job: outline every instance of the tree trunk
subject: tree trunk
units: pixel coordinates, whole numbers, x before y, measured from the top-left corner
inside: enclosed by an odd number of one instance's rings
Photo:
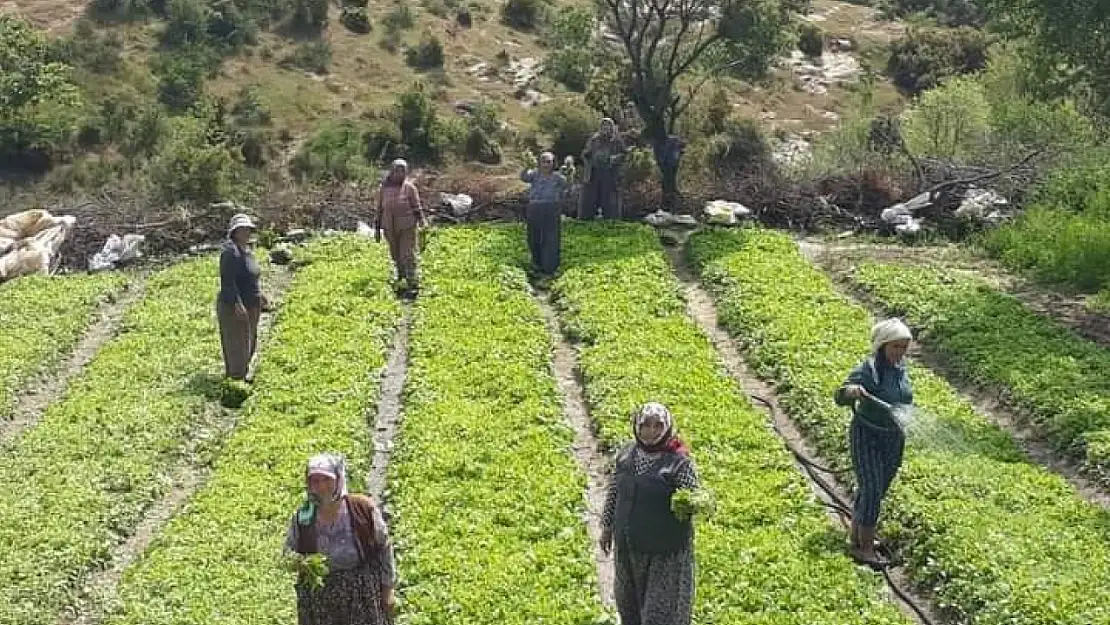
[[[680,194],[678,180],[679,161],[681,154],[681,146],[677,137],[668,137],[664,135],[653,140],[653,150],[656,163],[661,175],[663,205],[664,209],[673,212],[678,205]]]

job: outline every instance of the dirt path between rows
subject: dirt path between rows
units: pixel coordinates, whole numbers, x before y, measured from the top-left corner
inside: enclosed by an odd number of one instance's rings
[[[211,380],[206,382],[209,390],[213,393],[190,434],[188,442],[182,452],[183,461],[171,472],[171,489],[148,509],[132,534],[122,543],[113,548],[107,566],[88,576],[74,604],[60,614],[58,620],[59,625],[100,625],[116,596],[119,583],[124,572],[146,549],[179,510],[206,481],[212,469],[212,460],[238,423],[239,411],[220,406],[219,381]],[[258,346],[252,367],[257,365],[271,336],[275,321],[281,310],[280,303],[293,279],[293,273],[283,268],[275,268],[268,281],[267,291],[276,305],[273,311],[263,313],[259,323]]]
[[[729,373],[746,394],[764,399],[769,405],[753,400],[752,405],[768,414],[771,429],[785,442],[788,449],[801,454],[817,465],[829,466],[807,442],[804,436],[781,405],[773,387],[755,375],[747,365],[736,342],[719,324],[715,305],[711,296],[701,285],[685,257],[683,247],[668,247],[667,251],[671,266],[682,287],[689,315],[708,337]],[[923,612],[930,623],[942,623],[929,602],[915,591],[905,570],[899,567],[889,567],[885,578],[890,588],[889,596],[909,618],[922,625],[930,625],[917,612]],[[795,459],[795,465],[804,476],[815,495],[827,508],[830,518],[846,528],[850,521],[849,515],[835,511],[851,501],[850,493],[832,475],[820,474]],[[908,603],[903,597],[908,597],[913,603]]]
[[[1053,449],[1017,409],[1003,400],[999,389],[974,384],[957,374],[945,355],[926,343],[916,341],[910,357],[947,381],[963,399],[973,405],[978,413],[985,417],[989,422],[1010,434],[1028,459],[1064,479],[1085,500],[1110,511],[1110,491],[1095,480],[1088,477],[1080,463]],[[826,271],[843,295],[859,303],[874,314],[881,311],[881,306],[868,293],[852,284],[842,265],[843,260],[830,260],[825,249],[811,245],[805,245],[800,248],[805,256],[818,267]]]
[[[0,450],[8,449],[24,432],[37,424],[48,407],[63,396],[72,380],[78,376],[95,356],[103,345],[117,336],[125,312],[144,296],[147,274],[138,274],[114,299],[103,305],[94,313],[84,334],[71,352],[68,358],[40,373],[24,385],[25,390],[17,397],[10,420],[0,421]]]
[[[564,416],[575,432],[573,451],[580,468],[587,475],[587,527],[596,563],[601,600],[607,607],[614,608],[614,568],[612,556],[604,553],[600,548],[601,520],[604,507],[607,478],[606,456],[601,449],[584,395],[584,388],[574,349],[560,329],[557,314],[547,292],[539,292],[536,297],[546,319],[554,349],[554,373],[563,402]]]
[[[373,419],[371,437],[374,451],[370,470],[367,480],[368,493],[377,501],[382,503],[385,499],[387,470],[393,447],[393,441],[398,431],[403,414],[403,392],[407,377],[409,336],[411,327],[412,308],[406,302],[403,316],[395,333],[390,355],[382,375],[381,389],[379,399]]]

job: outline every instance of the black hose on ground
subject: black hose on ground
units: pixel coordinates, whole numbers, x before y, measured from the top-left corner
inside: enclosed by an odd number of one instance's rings
[[[849,474],[851,470],[834,470],[818,464],[803,451],[797,448],[779,431],[780,436],[795,459],[800,464],[807,475],[822,491],[829,499],[822,504],[839,514],[843,524],[845,519],[851,520],[852,505],[841,497],[838,490],[818,473],[823,473],[833,476]],[[873,567],[881,573],[890,589],[896,594],[903,603],[910,607],[924,625],[935,625],[922,608],[918,606],[914,600],[905,593],[893,579],[889,570],[893,565],[893,553],[880,543],[878,549],[887,562]],[[767,398],[756,394],[749,394],[750,399],[766,407],[772,414],[773,418],[779,418],[777,406]]]

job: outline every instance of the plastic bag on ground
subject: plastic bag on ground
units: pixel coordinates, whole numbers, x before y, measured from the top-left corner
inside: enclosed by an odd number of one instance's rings
[[[715,200],[707,203],[704,209],[706,217],[706,221],[711,224],[722,225],[734,225],[738,223],[743,219],[751,215],[751,210],[740,203],[721,200]]]
[[[455,194],[441,193],[441,205],[450,209],[451,213],[456,217],[461,217],[472,212],[474,204],[473,198],[465,194]]]
[[[55,217],[45,210],[37,209],[16,213],[0,219],[0,280],[8,280],[25,275],[38,274],[48,274],[59,251],[76,224],[76,218],[72,216],[63,216]]]
[[[99,252],[89,260],[89,271],[97,271],[113,269],[118,265],[140,258],[142,255],[140,247],[145,238],[143,235],[128,234],[123,237],[113,234],[108,239],[100,252]]]

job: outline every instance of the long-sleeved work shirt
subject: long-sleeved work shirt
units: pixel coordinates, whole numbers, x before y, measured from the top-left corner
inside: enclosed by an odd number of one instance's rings
[[[521,173],[521,180],[530,184],[528,196],[529,202],[538,204],[543,203],[558,203],[565,197],[569,184],[566,178],[561,173],[554,171],[547,175],[537,170],[526,170]]]
[[[229,239],[224,244],[221,253],[219,265],[220,273],[220,285],[219,300],[225,304],[232,304],[241,303],[247,307],[256,307],[261,306],[260,267],[251,252],[240,247]]]

